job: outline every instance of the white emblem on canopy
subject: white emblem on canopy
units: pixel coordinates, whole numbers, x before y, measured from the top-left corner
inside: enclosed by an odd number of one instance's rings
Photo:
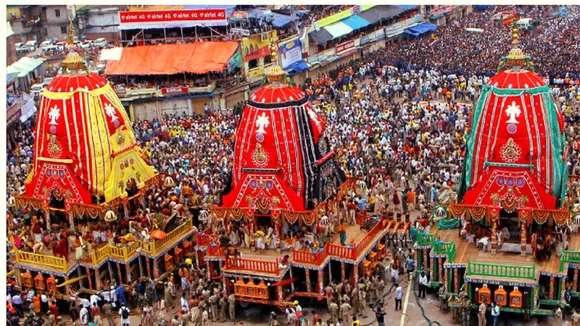
[[[514,102],[516,101],[512,101],[511,105],[508,105],[507,109],[505,111],[506,115],[510,118],[507,122],[508,123],[519,124],[519,123],[516,118],[520,116],[521,112],[521,110],[519,106]]]
[[[264,111],[260,117],[259,115],[257,119],[256,120],[256,127],[258,127],[258,130],[256,130],[256,133],[266,133],[264,129],[266,127],[269,125],[269,117],[265,115],[267,114]]]

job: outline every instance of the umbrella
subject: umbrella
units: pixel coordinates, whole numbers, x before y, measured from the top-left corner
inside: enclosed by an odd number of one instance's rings
[[[157,240],[161,240],[165,238],[166,237],[166,233],[164,231],[160,230],[155,230],[151,232],[150,237]]]

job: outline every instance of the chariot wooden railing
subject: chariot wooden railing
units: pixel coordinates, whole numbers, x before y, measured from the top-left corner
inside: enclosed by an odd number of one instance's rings
[[[225,262],[225,266],[226,270],[248,271],[272,274],[279,275],[280,271],[278,263],[270,261],[255,260],[240,258],[226,257]]]
[[[39,265],[39,267],[50,267],[62,272],[67,272],[67,263],[65,257],[57,257],[52,255],[48,255],[26,252],[15,249],[16,263],[23,263],[35,265]]]
[[[328,248],[330,244],[328,242],[324,248],[320,248],[317,252],[313,252],[308,250],[299,250],[293,249],[292,252],[293,261],[299,263],[304,263],[318,266],[322,264],[328,256]]]
[[[165,246],[169,244],[182,237],[189,232],[193,230],[192,220],[191,220],[180,225],[167,234],[164,239],[145,242],[141,242],[141,249],[142,251],[154,256],[163,250]]]

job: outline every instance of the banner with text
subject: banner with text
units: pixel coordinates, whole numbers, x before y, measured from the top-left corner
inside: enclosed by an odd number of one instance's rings
[[[284,43],[279,45],[279,49],[281,64],[282,69],[286,69],[296,62],[302,61],[302,49],[300,39],[296,38]]]
[[[119,12],[120,23],[119,28],[123,30],[132,29],[170,28],[175,27],[213,26],[226,26],[228,23],[225,9],[193,9],[189,10],[183,9],[178,10],[155,10],[133,11],[123,11]]]

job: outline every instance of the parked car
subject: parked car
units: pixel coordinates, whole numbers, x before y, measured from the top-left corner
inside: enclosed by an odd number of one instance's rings
[[[34,49],[29,47],[26,47],[24,43],[20,42],[15,44],[16,52],[18,54],[26,54],[31,52],[35,50]]]
[[[38,83],[31,86],[31,95],[36,99],[38,99],[42,93],[42,91],[46,85],[43,83]]]
[[[95,46],[102,49],[108,45],[108,43],[107,39],[103,38],[99,38],[93,41],[92,40],[93,46]]]
[[[44,78],[42,84],[46,85],[44,87],[48,86],[50,83],[51,82],[54,80],[54,77],[46,77],[48,78]]]
[[[27,42],[22,46],[24,47],[32,49],[30,52],[35,51],[37,49],[38,43],[36,40],[31,40]]]

